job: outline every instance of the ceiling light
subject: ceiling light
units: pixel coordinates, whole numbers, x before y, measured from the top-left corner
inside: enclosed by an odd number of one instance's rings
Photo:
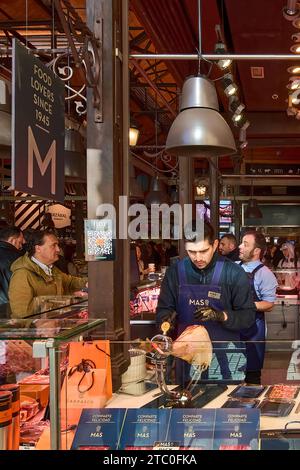
[[[144,193],[142,188],[137,179],[136,179],[134,167],[132,163],[130,161],[129,168],[129,196],[132,201],[132,199],[143,200],[144,198]]]
[[[159,179],[158,176],[156,176],[152,178],[150,186],[150,190],[145,199],[145,205],[150,208],[152,204],[159,204],[167,203],[169,202],[169,198],[166,192],[162,183]]]
[[[248,118],[244,115],[242,115],[240,120],[236,121],[235,124],[238,127],[242,129],[247,129],[249,127],[250,123],[247,119]]]
[[[213,82],[203,76],[189,77],[183,85],[182,96],[180,108],[180,112],[173,122],[168,134],[166,144],[166,150],[179,156],[202,156],[206,157],[228,155],[236,153],[235,141],[230,128],[224,118],[220,115],[216,90]]]
[[[232,74],[228,73],[224,75],[221,81],[226,96],[231,96],[235,93],[236,93],[238,88],[236,84],[234,83]]]
[[[239,135],[240,149],[243,149],[247,147],[248,143],[246,136],[246,129],[241,128],[239,132]]]
[[[290,51],[291,49],[291,52],[299,54],[300,52],[300,44],[296,44],[292,46],[291,45]]]
[[[242,117],[242,115],[240,114],[234,114],[232,118],[233,121],[236,122],[240,121]]]
[[[289,95],[289,105],[291,104],[298,105],[300,102],[299,93],[300,95],[300,90],[298,89],[296,89],[293,93]]]
[[[133,123],[129,129],[129,145],[132,146],[136,146],[139,136],[140,132],[136,125],[134,124]]]
[[[216,62],[218,67],[222,70],[224,70],[229,67],[232,63],[232,60],[230,59],[221,59]],[[218,42],[215,46],[215,53],[218,54],[225,54],[227,51],[227,49],[224,43],[222,42]]]
[[[232,113],[240,115],[241,113],[245,107],[246,106],[242,103],[240,101],[236,96],[230,96],[229,99],[229,109]]]
[[[299,29],[300,27],[300,18],[298,18],[294,20],[292,24],[294,27]]]
[[[287,69],[287,70],[289,73],[296,74],[300,73],[300,66],[292,66]]]
[[[245,217],[248,218],[254,219],[263,217],[263,215],[258,205],[258,203],[256,199],[249,199],[247,206],[245,210]]]
[[[287,86],[288,89],[292,90],[296,90],[300,88],[300,78],[292,77],[290,78],[290,82]]]
[[[196,192],[197,196],[205,196],[206,192],[207,189],[205,185],[204,185],[201,184],[196,186]]]

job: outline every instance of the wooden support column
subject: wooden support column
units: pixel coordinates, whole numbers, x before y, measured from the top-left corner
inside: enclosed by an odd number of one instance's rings
[[[94,107],[92,91],[88,89],[87,161],[87,187],[88,219],[95,219],[98,205],[106,202],[114,205],[118,220],[119,212],[119,195],[126,195],[128,174],[128,154],[124,150],[128,144],[128,109],[124,110],[124,103],[128,102],[128,79],[124,86],[124,79],[128,73],[128,47],[127,42],[128,26],[127,22],[128,8],[127,0],[87,0],[87,24],[92,32],[102,28],[102,45],[103,51],[102,66],[102,122],[100,122]],[[113,342],[125,340],[129,329],[129,312],[127,275],[128,277],[127,240],[120,240],[117,236],[116,243],[116,261],[101,261],[89,262],[89,316],[106,319],[106,337],[112,341],[112,368],[114,390],[120,386],[121,374],[126,370],[128,363],[123,351],[123,344]],[[118,234],[119,227],[117,222],[116,233]]]

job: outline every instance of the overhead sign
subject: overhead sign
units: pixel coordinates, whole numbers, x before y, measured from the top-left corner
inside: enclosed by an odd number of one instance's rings
[[[71,210],[68,208],[60,204],[53,204],[55,205],[51,205],[46,212],[50,213],[55,226],[55,228],[63,228],[71,225]]]
[[[299,204],[288,203],[274,204],[263,204],[259,203],[259,208],[262,214],[262,218],[246,218],[245,214],[246,210],[247,204],[243,204],[242,217],[242,226],[253,226],[276,227],[300,227],[300,217]]]
[[[12,111],[12,185],[13,189],[52,200],[64,201],[64,89],[64,84],[59,78],[27,49],[14,38],[13,43],[13,70]]]

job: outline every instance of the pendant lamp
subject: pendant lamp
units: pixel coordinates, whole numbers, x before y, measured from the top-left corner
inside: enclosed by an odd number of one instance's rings
[[[248,202],[248,204],[245,210],[245,217],[248,218],[253,219],[262,218],[263,216],[261,211],[259,208],[258,203],[256,199],[250,199]]]
[[[263,216],[261,211],[259,208],[257,200],[253,198],[253,181],[252,179],[251,186],[251,195],[247,206],[245,210],[245,217],[248,218],[253,219],[262,218]]]
[[[168,195],[164,189],[162,182],[159,180],[158,176],[156,176],[152,178],[150,185],[150,190],[145,199],[145,205],[150,208],[152,204],[158,204],[169,203],[169,199]]]
[[[180,156],[205,156],[203,157],[230,155],[236,153],[236,147],[234,138],[230,128],[224,118],[220,115],[216,90],[213,82],[206,78],[201,76],[195,76],[187,79],[183,86],[180,112],[174,121],[169,131],[166,143],[166,150],[173,154]]]
[[[129,194],[130,200],[143,200],[144,198],[144,193],[138,181],[135,176],[135,172],[134,167],[132,163],[130,163],[129,166]]]

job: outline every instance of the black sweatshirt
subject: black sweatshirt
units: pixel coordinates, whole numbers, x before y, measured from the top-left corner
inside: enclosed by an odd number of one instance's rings
[[[199,269],[192,263],[188,257],[184,258],[187,281],[188,284],[210,284],[217,259],[224,259],[224,263],[219,283],[221,287],[221,299],[223,306],[223,310],[227,313],[228,319],[222,324],[225,328],[236,331],[250,327],[254,323],[256,310],[251,291],[248,278],[246,273],[240,266],[225,258],[215,253],[209,265],[204,269]],[[176,263],[168,268],[161,286],[161,289],[156,312],[157,325],[159,326],[165,320],[169,318],[171,313],[177,310],[179,291],[178,267]]]

